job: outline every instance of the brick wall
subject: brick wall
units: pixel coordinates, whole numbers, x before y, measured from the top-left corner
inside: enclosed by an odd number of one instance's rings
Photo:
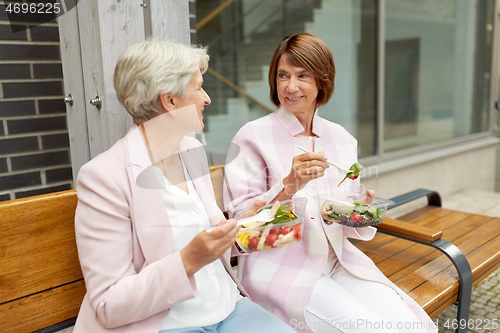
[[[17,21],[12,23],[25,26],[29,28],[16,33],[12,32],[4,5],[0,4],[0,201],[13,199],[64,190],[73,188],[66,115],[66,108],[63,102],[63,83],[57,23],[51,22],[36,26],[36,16],[31,17],[29,22]]]

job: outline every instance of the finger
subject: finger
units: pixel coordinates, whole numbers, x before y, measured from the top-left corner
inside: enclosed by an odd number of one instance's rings
[[[373,201],[375,194],[376,193],[372,190],[366,190],[366,197],[362,198],[360,201],[361,204],[371,204]]]
[[[257,214],[258,208],[259,207],[250,207],[242,211],[237,214],[237,218],[240,219],[252,216],[256,214]]]
[[[223,252],[224,252],[235,243],[235,238],[239,228],[236,228],[216,241],[216,245],[215,248]]]
[[[320,178],[324,176],[324,172],[319,172],[314,174],[313,173],[313,178],[316,179]]]
[[[241,228],[241,226],[236,224],[231,228],[226,230],[221,230],[223,231],[218,234],[219,238],[219,241],[223,241],[224,239],[229,240],[233,240],[238,232]]]
[[[301,177],[305,178],[309,178],[313,176],[312,170],[311,168],[306,166],[302,166],[299,173]]]
[[[206,229],[205,228],[205,232],[211,234],[214,238],[218,238],[227,233],[227,230],[230,230],[232,226],[236,224],[237,221],[233,219],[229,220],[223,219],[215,226],[210,227]]]
[[[320,152],[310,152],[299,155],[297,155],[293,158],[295,159],[296,157],[297,161],[302,162],[313,160],[317,160],[326,161],[327,159],[324,153]]]
[[[371,190],[366,190],[366,195],[367,195],[365,199],[365,204],[371,204],[373,201],[375,195],[375,191]]]
[[[326,168],[330,167],[330,164],[327,162],[323,160],[310,160],[312,161],[308,161],[308,166],[320,166],[318,167]]]
[[[234,228],[230,231],[230,234],[233,234],[233,232],[235,237],[236,235],[239,231],[241,228],[241,226],[236,224]]]
[[[213,230],[207,231],[208,234],[209,232],[212,237],[212,239],[219,239],[223,237],[227,234],[231,232],[234,228],[239,228],[239,226],[237,226],[237,220],[233,219],[227,221],[222,224],[218,224],[217,226],[210,228]]]
[[[265,205],[267,201],[259,199],[255,201],[248,207],[251,208],[259,208]]]
[[[217,254],[215,255],[219,258],[221,258],[228,249],[234,245],[235,241],[234,239],[232,240],[219,245],[219,250]]]
[[[238,232],[239,232],[241,228],[240,226],[237,226],[231,230],[228,234],[228,238],[229,237],[231,241],[235,241],[236,236]]]
[[[323,172],[329,167],[329,165],[325,163],[321,163],[317,162],[318,163],[312,163],[312,164],[307,166],[308,170],[309,168],[310,173],[314,173]]]
[[[318,172],[330,167],[330,166],[327,162],[323,161],[315,160],[310,160],[312,161],[301,162],[298,167],[299,169],[303,171],[305,170],[305,175],[310,175],[316,172]],[[303,174],[302,172],[301,175]]]
[[[320,166],[313,166],[309,167],[305,167],[301,170],[301,174],[303,177],[307,177],[312,178],[310,177],[317,178],[318,173],[319,174],[324,174],[325,168],[326,167]]]

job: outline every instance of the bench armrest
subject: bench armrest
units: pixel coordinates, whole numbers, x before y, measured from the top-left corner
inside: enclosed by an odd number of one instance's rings
[[[418,189],[390,199],[396,203],[388,207],[388,209],[391,209],[401,205],[417,199],[422,197],[427,196],[428,200],[428,205],[437,206],[441,207],[441,200],[440,196],[437,192],[429,190],[423,189]]]
[[[405,236],[416,239],[428,242],[433,242],[437,240],[442,238],[444,232],[435,230],[426,227],[417,225],[403,221],[389,218],[385,217],[383,222],[375,226],[377,229],[387,231],[399,235]]]

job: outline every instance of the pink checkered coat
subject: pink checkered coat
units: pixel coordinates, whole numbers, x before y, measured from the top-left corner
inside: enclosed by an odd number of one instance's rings
[[[254,301],[288,323],[292,319],[305,324],[304,309],[308,296],[323,270],[327,259],[328,247],[326,234],[341,264],[351,273],[364,279],[381,282],[396,290],[424,324],[432,332],[431,320],[419,305],[385,277],[370,259],[354,246],[347,238],[369,240],[375,236],[376,229],[372,227],[357,229],[334,224],[327,225],[321,221],[318,202],[315,198],[317,194],[333,189],[340,191],[359,190],[359,180],[353,181],[348,179],[336,188],[343,177],[334,167],[327,169],[324,176],[317,180],[309,182],[302,190],[296,193],[294,197],[306,197],[308,200],[303,231],[303,240],[289,247],[259,252],[239,258],[238,275],[243,285]],[[293,114],[282,107],[272,114],[248,123],[240,129],[232,141],[242,149],[237,157],[225,166],[226,182],[224,197],[226,208],[230,216],[245,208],[257,199],[263,199],[269,202],[283,189],[282,180],[290,171],[293,156],[303,154],[296,146],[304,146],[304,139],[295,136],[303,131],[303,127]],[[329,160],[347,168],[357,161],[357,141],[342,127],[318,116],[316,111],[313,121],[313,132],[319,137],[315,143],[315,151],[324,151]],[[301,332],[311,332],[306,329],[302,330],[296,329]]]

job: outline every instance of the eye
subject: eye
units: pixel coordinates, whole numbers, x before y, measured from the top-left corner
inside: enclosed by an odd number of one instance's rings
[[[285,79],[286,78],[286,74],[282,73],[279,73],[278,76],[279,79]]]
[[[302,74],[298,77],[304,79],[309,78],[309,74]]]

